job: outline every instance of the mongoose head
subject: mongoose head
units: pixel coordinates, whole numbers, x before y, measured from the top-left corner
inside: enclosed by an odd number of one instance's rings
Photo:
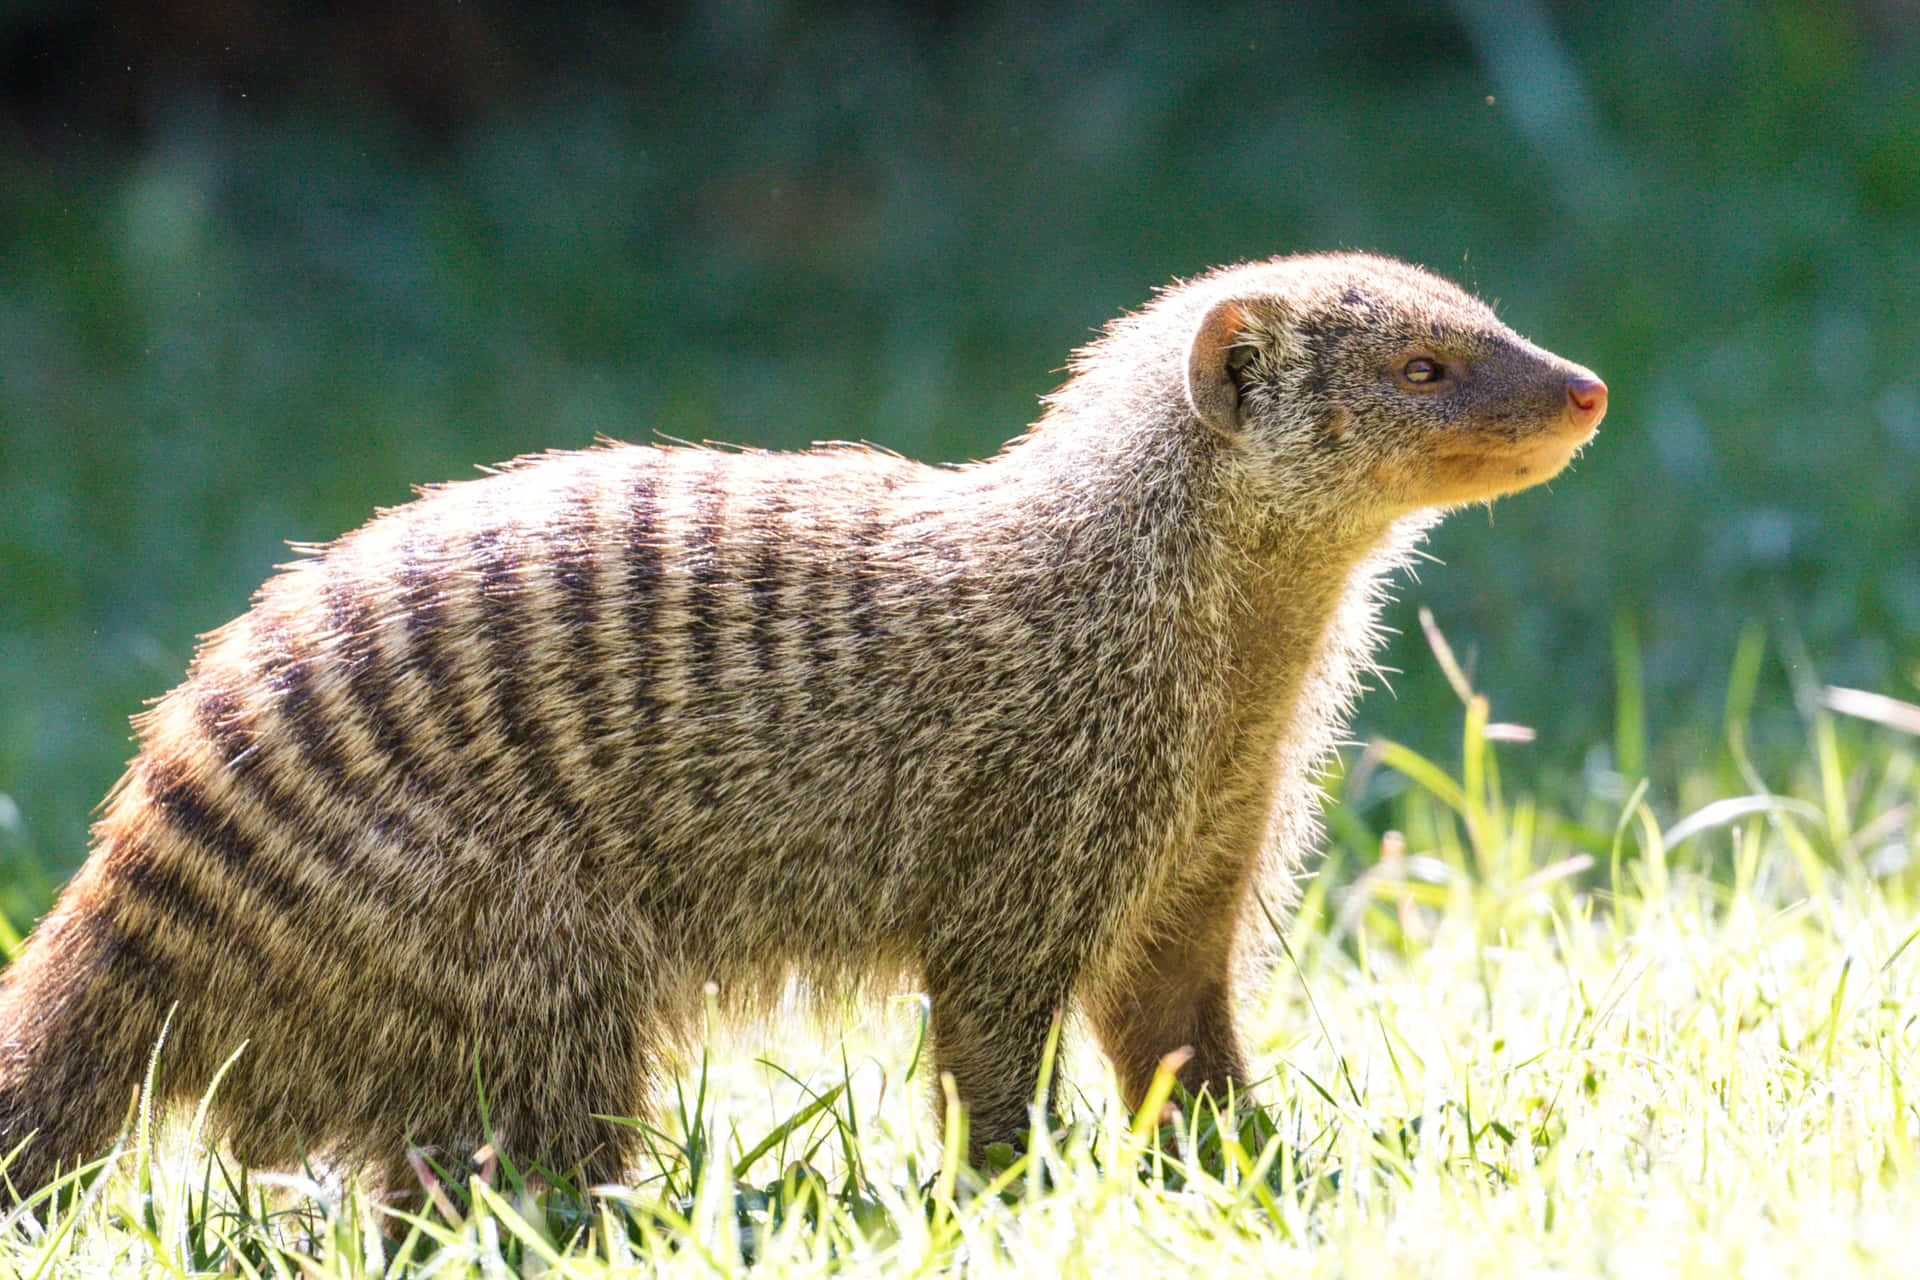
[[[1193,415],[1203,425],[1342,507],[1369,509],[1384,517],[1486,500],[1542,482],[1560,471],[1593,434],[1606,409],[1607,387],[1594,373],[1529,343],[1501,322],[1487,306],[1450,283],[1409,265],[1357,253],[1280,259],[1223,270],[1196,282],[1202,307],[1188,347],[1187,396]]]

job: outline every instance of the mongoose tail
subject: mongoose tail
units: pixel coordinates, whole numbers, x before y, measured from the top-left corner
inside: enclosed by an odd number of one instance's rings
[[[40,921],[32,942],[0,981],[0,1157],[25,1143],[6,1166],[5,1176],[18,1196],[26,1196],[83,1161],[105,1153],[128,1117],[164,1019],[169,996],[162,988],[164,970],[113,930],[105,912],[65,909]]]

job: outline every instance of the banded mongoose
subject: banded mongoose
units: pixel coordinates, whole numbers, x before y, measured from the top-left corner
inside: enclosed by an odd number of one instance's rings
[[[709,982],[741,1010],[801,977],[824,992],[912,980],[930,997],[934,1057],[966,1108],[973,1150],[1021,1139],[1054,1016],[1079,1009],[1136,1105],[1165,1055],[1186,1047],[1181,1084],[1218,1093],[1249,1079],[1234,1021],[1235,976],[1258,917],[1256,882],[1281,901],[1318,834],[1316,778],[1366,668],[1383,581],[1442,511],[1547,480],[1592,436],[1607,399],[1598,377],[1527,342],[1456,286],[1397,261],[1348,253],[1235,265],[1169,288],[1079,352],[1036,425],[987,462],[945,469],[850,445],[790,454],[615,445],[521,459],[486,477],[430,489],[278,573],[241,617],[204,638],[184,682],[137,719],[140,750],[98,820],[92,853],[6,975],[0,994],[0,1150],[33,1136],[8,1172],[21,1192],[112,1145],[161,1028],[160,1101],[196,1100],[241,1045],[211,1104],[213,1134],[255,1166],[322,1156],[383,1186],[405,1187],[409,1144],[463,1154],[490,1141],[519,1160],[599,1180],[630,1166],[632,1130],[594,1117],[642,1114],[664,1056],[700,1019]]]

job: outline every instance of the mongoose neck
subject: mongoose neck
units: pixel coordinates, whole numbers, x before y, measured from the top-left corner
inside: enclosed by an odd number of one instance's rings
[[[1205,548],[1221,558],[1219,569],[1237,579],[1250,560],[1284,569],[1291,576],[1309,573],[1337,592],[1357,568],[1384,547],[1408,547],[1439,518],[1437,511],[1402,514],[1356,501],[1340,486],[1301,486],[1292,472],[1274,466],[1271,456],[1207,430],[1194,420],[1172,369],[1163,371],[1161,394],[1141,398],[1137,384],[1124,389],[1070,385],[1052,399],[1048,413],[1033,429],[986,465],[998,479],[1034,494],[1062,518],[1105,530],[1140,555],[1171,541],[1160,553],[1189,557]],[[1191,573],[1208,567],[1185,559],[1176,568]]]

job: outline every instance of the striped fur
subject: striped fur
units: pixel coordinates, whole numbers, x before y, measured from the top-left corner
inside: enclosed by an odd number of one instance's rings
[[[943,470],[851,446],[792,455],[621,446],[525,459],[475,481],[434,489],[282,571],[243,616],[206,639],[185,682],[139,720],[141,751],[98,823],[94,852],[0,987],[0,1147],[38,1133],[12,1171],[22,1188],[110,1143],[160,1027],[172,1017],[159,1080],[167,1099],[195,1098],[243,1043],[212,1116],[236,1155],[267,1164],[318,1154],[398,1186],[409,1143],[467,1153],[492,1138],[524,1160],[611,1177],[627,1166],[627,1130],[592,1118],[642,1112],[661,1056],[690,1029],[708,982],[746,1009],[796,975],[829,992],[908,975],[931,995],[938,1065],[954,1075],[977,1145],[1020,1135],[1043,1041],[1057,1011],[1082,1008],[1135,1102],[1164,1053],[1191,1046],[1185,1084],[1220,1089],[1246,1080],[1231,1009],[1251,884],[1264,874],[1280,899],[1314,839],[1313,780],[1364,668],[1380,584],[1442,507],[1544,479],[1587,435],[1567,426],[1565,384],[1583,372],[1522,342],[1465,294],[1398,263],[1348,257],[1282,260],[1219,272],[1169,291],[1084,352],[1037,427],[987,464]],[[1411,341],[1459,358],[1465,402],[1397,392],[1381,371]],[[1232,394],[1188,391],[1210,368]],[[1566,442],[1547,467],[1539,440]]]

